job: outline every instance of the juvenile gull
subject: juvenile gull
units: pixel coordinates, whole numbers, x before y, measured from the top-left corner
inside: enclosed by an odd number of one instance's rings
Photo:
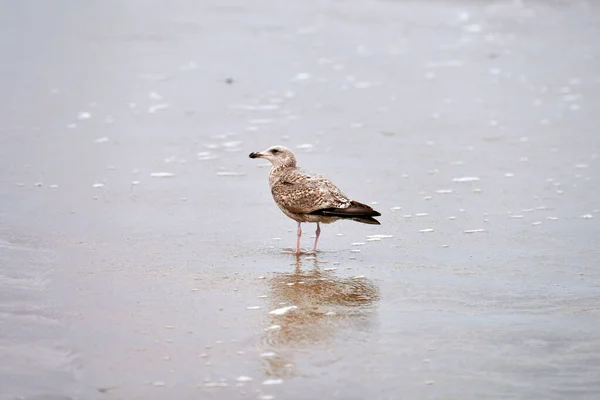
[[[316,236],[313,250],[316,251],[320,232],[320,223],[331,223],[341,219],[347,219],[368,224],[381,224],[373,217],[382,215],[367,205],[350,199],[345,195],[328,179],[315,173],[296,167],[296,159],[294,153],[288,148],[281,146],[273,146],[261,152],[252,152],[248,157],[253,158],[264,158],[271,162],[272,166],[269,175],[269,183],[274,200],[286,216],[298,222],[296,255],[300,253],[301,222],[313,222],[317,223]]]

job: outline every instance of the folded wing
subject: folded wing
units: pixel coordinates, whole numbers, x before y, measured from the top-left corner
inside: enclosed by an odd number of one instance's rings
[[[319,215],[344,219],[348,219],[368,224],[381,224],[373,217],[382,215],[367,205],[350,199],[325,177],[301,169],[294,169],[284,174],[280,178],[270,189],[277,204],[291,213],[302,214]]]
[[[293,213],[304,214],[309,214],[320,209],[337,208],[345,208],[350,206],[351,201],[334,185],[325,177],[306,171],[298,169],[294,169],[283,175],[271,188],[273,196],[278,205]]]

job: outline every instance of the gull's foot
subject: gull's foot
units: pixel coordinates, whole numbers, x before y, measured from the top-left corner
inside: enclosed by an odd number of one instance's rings
[[[281,251],[285,254],[291,254],[299,256],[300,255],[315,255],[316,253],[315,251],[311,250],[300,250],[300,252],[296,252],[298,251],[294,248],[285,248]]]

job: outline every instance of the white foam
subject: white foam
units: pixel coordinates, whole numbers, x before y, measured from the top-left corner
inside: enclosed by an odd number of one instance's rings
[[[242,143],[242,141],[228,141],[222,143],[222,146],[226,148],[232,148],[239,147]]]
[[[294,78],[294,80],[298,81],[302,81],[307,80],[311,78],[311,74],[307,73],[298,73]]]
[[[358,89],[364,89],[369,88],[373,86],[373,84],[369,82],[358,82],[353,86]]]
[[[253,119],[249,120],[249,123],[253,125],[258,124],[268,124],[272,122],[274,120],[267,118],[261,118],[257,119]]]
[[[375,235],[368,235],[367,238],[380,238],[378,239],[392,238],[395,236],[391,235],[381,234],[377,234]]]
[[[277,330],[281,329],[281,326],[276,324],[274,325],[273,325],[265,329],[265,331],[270,331]]]
[[[284,307],[270,311],[269,314],[274,315],[283,315],[291,311],[295,310],[299,307],[291,305],[293,306],[290,306]]]
[[[469,230],[465,230],[464,233],[468,234],[477,233],[485,232],[485,230],[483,229],[473,229]]]
[[[170,107],[169,104],[164,103],[160,103],[150,106],[148,109],[148,113],[155,113],[158,111],[167,109]]]
[[[158,101],[162,100],[162,96],[156,92],[154,91],[148,93],[148,97],[153,100]]]
[[[465,183],[466,182],[475,182],[480,180],[480,178],[479,177],[471,176],[467,176],[463,177],[453,178],[453,182]]]
[[[205,382],[203,385],[203,386],[208,388],[221,387],[226,387],[229,385],[225,382]],[[208,363],[207,365],[209,365]]]
[[[216,173],[216,175],[221,176],[243,176],[246,174],[242,172],[234,172],[220,171]]]
[[[466,26],[465,25],[464,30],[467,32],[473,33],[477,33],[482,31],[482,26],[478,24],[471,24]]]

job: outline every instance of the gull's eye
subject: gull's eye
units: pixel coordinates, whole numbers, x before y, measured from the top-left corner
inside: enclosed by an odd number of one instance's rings
[[[277,149],[276,149],[272,149],[271,152],[273,154],[277,154],[281,151]]]

